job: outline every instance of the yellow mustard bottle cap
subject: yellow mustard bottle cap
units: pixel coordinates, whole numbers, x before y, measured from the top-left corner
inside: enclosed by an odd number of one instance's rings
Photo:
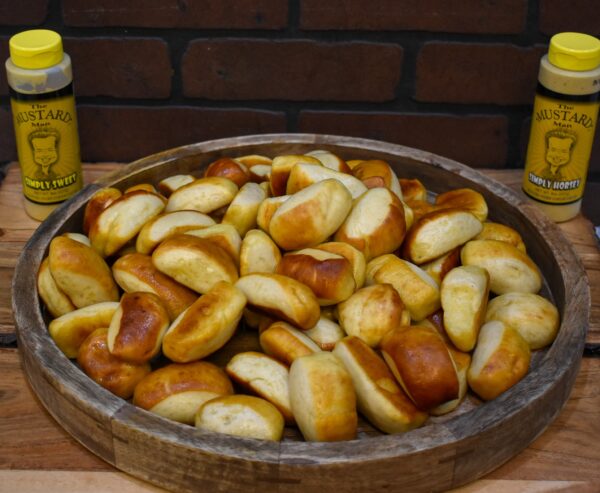
[[[36,29],[22,32],[11,37],[9,41],[10,58],[14,65],[26,69],[42,69],[50,67],[61,62],[63,58],[63,53],[62,40],[60,35],[54,31],[43,29]]]
[[[557,67],[565,70],[582,71],[588,71],[600,66],[600,40],[593,36],[581,33],[569,32],[565,32],[554,35],[551,39],[548,54],[548,59],[550,63]]]

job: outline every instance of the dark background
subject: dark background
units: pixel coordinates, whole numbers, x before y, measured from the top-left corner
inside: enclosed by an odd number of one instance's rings
[[[539,62],[553,33],[570,30],[600,36],[600,3],[596,0],[145,0],[0,0],[0,59],[8,58],[8,37],[27,28],[42,27],[59,31],[73,62],[83,161],[130,161],[161,150],[208,139],[265,132],[316,132],[373,138],[429,150],[475,167],[522,168]],[[5,72],[0,73],[0,163],[16,159]],[[600,135],[598,131],[588,179],[600,183]]]

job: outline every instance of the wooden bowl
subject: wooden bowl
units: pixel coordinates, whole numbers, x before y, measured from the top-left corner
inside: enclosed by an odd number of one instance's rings
[[[397,145],[355,138],[305,134],[276,134],[223,139],[181,147],[141,159],[89,186],[54,212],[35,232],[19,259],[13,283],[13,307],[24,368],[37,395],[57,421],[88,449],[123,471],[174,491],[276,492],[337,492],[373,490],[399,491],[441,491],[475,480],[501,465],[531,443],[558,414],[568,398],[579,367],[589,316],[589,288],[582,264],[558,228],[541,213],[504,186],[459,163],[429,153]],[[36,288],[36,273],[53,237],[67,231],[80,231],[85,203],[96,190],[107,185],[123,189],[138,182],[154,182],[179,172],[199,175],[206,165],[219,157],[252,154],[275,155],[307,152],[316,149],[327,149],[346,159],[384,159],[390,163],[400,177],[419,178],[433,193],[468,186],[485,195],[492,219],[519,230],[534,261],[545,275],[546,287],[563,317],[558,336],[550,348],[537,353],[529,373],[520,383],[491,402],[463,409],[445,417],[430,419],[426,426],[405,434],[382,436],[365,428],[357,440],[333,443],[308,443],[289,437],[280,443],[239,438],[211,433],[166,420],[131,405],[98,386],[65,357],[49,337]]]

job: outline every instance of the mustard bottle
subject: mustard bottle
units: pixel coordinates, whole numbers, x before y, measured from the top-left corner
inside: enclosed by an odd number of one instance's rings
[[[40,221],[46,218],[51,211],[82,188],[82,178],[77,121],[73,92],[71,60],[63,51],[61,35],[49,30],[38,29],[19,33],[10,38],[9,45],[10,57],[5,63],[11,99],[11,107],[22,180],[25,210],[29,216]]]
[[[555,222],[566,221],[576,216],[580,211],[594,135],[597,126],[600,90],[600,40],[592,36],[579,33],[566,32],[557,34],[551,38],[548,53],[541,59],[531,125],[531,130],[525,164],[522,188],[525,194]]]

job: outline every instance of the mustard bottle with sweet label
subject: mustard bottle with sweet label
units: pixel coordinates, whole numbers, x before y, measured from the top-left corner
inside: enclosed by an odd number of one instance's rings
[[[598,121],[598,112],[600,104],[600,40],[587,34],[566,32],[551,37],[548,53],[541,59],[534,105],[522,187],[524,193],[554,221],[561,222],[575,217],[580,211],[594,137]]]
[[[44,220],[51,211],[81,189],[83,184],[76,112],[73,92],[71,60],[67,54],[63,52],[61,35],[53,31],[42,29],[20,32],[9,39],[10,58],[5,62],[11,99],[11,107],[16,140],[17,152],[21,170],[25,209],[29,216],[38,220]]]

